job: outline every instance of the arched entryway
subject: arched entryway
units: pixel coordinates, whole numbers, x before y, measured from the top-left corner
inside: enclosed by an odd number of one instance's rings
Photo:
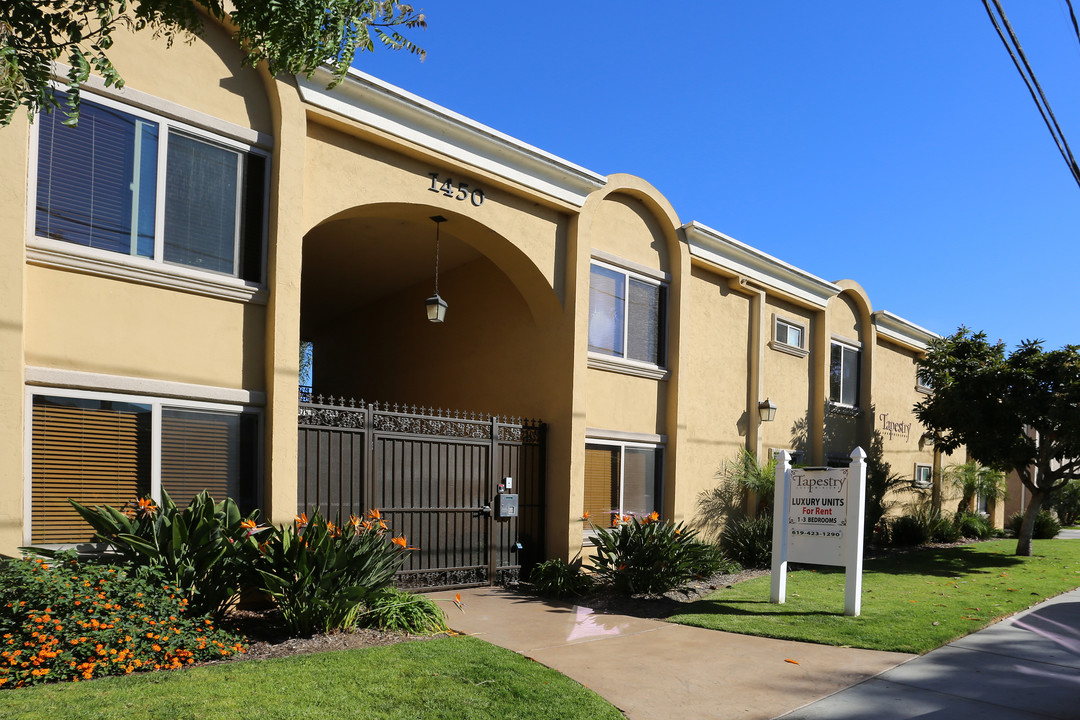
[[[395,532],[404,533],[417,548],[401,576],[402,584],[418,587],[482,584],[516,578],[522,569],[543,556],[544,426],[534,420],[545,413],[546,354],[554,347],[561,308],[551,287],[513,244],[475,221],[420,205],[383,205],[357,207],[317,225],[305,236],[301,293],[301,338],[313,346],[312,391],[300,415],[298,507],[319,507],[337,523],[377,506]],[[445,323],[428,322],[424,304],[435,288],[436,214],[447,218],[439,226],[439,293],[449,305]],[[498,494],[517,495],[517,510],[499,518],[499,507],[508,505]]]

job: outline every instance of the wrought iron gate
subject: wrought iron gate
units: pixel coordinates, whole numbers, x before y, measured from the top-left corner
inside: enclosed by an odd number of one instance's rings
[[[418,547],[397,577],[397,585],[414,589],[499,584],[518,579],[522,571],[543,558],[545,424],[535,421],[385,404],[347,401],[343,398],[312,397],[302,392],[299,408],[298,512],[319,508],[325,517],[338,523],[376,507],[396,534],[405,534],[410,545]],[[518,516],[508,519],[495,519],[491,510],[499,486],[508,477],[513,479],[512,491],[519,495]]]

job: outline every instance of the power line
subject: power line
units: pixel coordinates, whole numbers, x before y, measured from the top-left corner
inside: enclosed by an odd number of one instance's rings
[[[1023,80],[1075,181],[1080,187],[1080,169],[1044,93],[1016,35],[1011,26],[999,0],[992,0],[997,16],[990,6],[991,0],[982,0],[986,12]],[[1080,41],[1080,27],[1073,12],[1071,0],[1067,0],[1075,31]],[[998,14],[1001,20],[999,24]]]

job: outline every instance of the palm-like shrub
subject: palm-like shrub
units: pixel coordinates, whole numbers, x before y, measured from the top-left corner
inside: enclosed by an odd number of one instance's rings
[[[561,598],[584,595],[593,587],[593,579],[583,571],[582,560],[578,558],[569,563],[559,558],[554,558],[538,564],[532,568],[529,574],[529,581],[540,594]]]
[[[695,579],[704,575],[716,556],[714,551],[698,540],[697,533],[680,523],[676,524],[669,521],[659,521],[654,514],[643,519],[633,517],[613,528],[595,528],[596,553],[589,566],[598,580],[608,584],[619,594],[659,594],[673,590],[683,590]]]
[[[309,522],[305,514],[297,517],[293,525],[274,531],[260,547],[262,559],[257,567],[262,589],[272,596],[291,631],[301,635],[353,626],[367,602],[391,583],[394,575],[404,562],[408,549],[403,538],[389,538],[376,510],[372,519],[363,521],[355,517],[343,528],[325,520],[316,510]]]
[[[1036,517],[1032,537],[1034,539],[1051,539],[1057,536],[1061,529],[1061,525],[1051,513],[1045,510],[1041,510]],[[1023,513],[1018,512],[1009,517],[1006,523],[1006,528],[1014,535],[1019,535],[1020,530],[1024,517]]]
[[[1048,502],[1049,507],[1056,513],[1061,524],[1067,526],[1073,525],[1080,521],[1080,481],[1074,480],[1061,487],[1056,492]]]
[[[764,514],[755,518],[741,517],[730,520],[721,533],[719,540],[719,548],[732,560],[747,568],[769,568],[771,563],[773,525],[773,515]]]
[[[989,467],[984,466],[974,461],[948,467],[944,473],[944,480],[962,494],[956,510],[959,514],[971,509],[973,502],[976,496],[995,501],[1006,498],[1006,479],[1004,473]]]

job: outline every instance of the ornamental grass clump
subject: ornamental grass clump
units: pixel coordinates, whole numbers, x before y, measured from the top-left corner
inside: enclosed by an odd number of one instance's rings
[[[373,595],[366,604],[366,609],[361,618],[362,624],[371,627],[408,633],[426,635],[448,631],[445,614],[442,609],[432,599],[406,591],[391,587],[387,587]]]
[[[558,598],[575,597],[587,594],[593,587],[593,580],[591,576],[584,572],[581,558],[576,558],[569,563],[560,558],[553,558],[538,564],[529,571],[529,582],[539,594]]]
[[[660,521],[656,512],[643,518],[630,516],[613,528],[595,528],[594,542],[596,546],[596,553],[589,567],[598,581],[609,584],[619,594],[660,594],[673,590],[684,591],[693,580],[715,573],[723,559],[714,549],[698,540],[696,531],[670,521]]]
[[[24,558],[0,561],[0,689],[66,680],[76,681],[148,670],[175,669],[201,661],[225,658],[245,651],[242,639],[216,626],[212,618],[191,613],[185,593],[152,567],[136,571],[117,566],[80,562],[71,551],[48,560]]]
[[[273,598],[291,632],[304,636],[319,631],[326,632],[355,625],[367,601],[389,585],[413,548],[408,547],[404,537],[388,537],[387,527],[378,510],[371,510],[363,520],[353,516],[344,528],[326,520],[315,510],[309,520],[306,513],[297,517],[291,526],[275,530],[258,547],[261,557],[256,567],[261,580],[260,587]]]

